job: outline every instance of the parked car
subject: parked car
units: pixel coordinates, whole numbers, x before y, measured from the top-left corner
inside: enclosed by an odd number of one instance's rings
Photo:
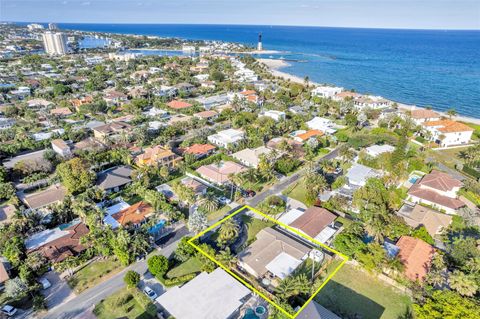
[[[0,311],[4,314],[5,314],[9,317],[10,317],[14,316],[17,312],[18,310],[14,307],[10,305],[6,305],[2,307]]]
[[[225,205],[232,203],[230,202],[232,201],[228,198],[224,196],[220,197],[219,196],[218,200],[220,204]]]
[[[158,297],[154,290],[147,286],[143,289],[143,291],[151,300],[155,300]]]
[[[42,289],[47,289],[52,286],[51,284],[47,278],[41,278],[37,281],[42,285]]]

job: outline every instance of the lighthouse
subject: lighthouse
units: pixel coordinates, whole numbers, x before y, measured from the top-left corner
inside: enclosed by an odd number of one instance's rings
[[[262,40],[262,35],[263,34],[259,33],[258,38],[257,50],[260,51],[264,50],[263,49]]]

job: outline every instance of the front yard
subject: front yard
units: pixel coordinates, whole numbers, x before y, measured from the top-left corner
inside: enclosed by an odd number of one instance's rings
[[[68,279],[68,284],[77,294],[91,287],[92,287],[105,280],[105,277],[117,273],[123,269],[123,267],[119,261],[112,258],[107,259],[94,261],[77,272],[73,276]]]
[[[124,288],[101,301],[94,308],[93,312],[98,319],[122,318],[135,319],[151,319],[156,318],[156,307],[147,297],[136,288]]]
[[[346,263],[315,297],[315,300],[325,307],[346,318],[392,319],[396,319],[405,314],[411,305],[411,299],[394,288],[374,277]]]
[[[174,278],[179,277],[193,273],[197,273],[201,271],[201,267],[202,265],[200,261],[199,261],[197,257],[192,257],[183,263],[173,268],[167,272],[166,277],[171,279]]]
[[[248,216],[249,215],[242,215],[242,220],[245,224],[247,228],[247,245],[248,245],[255,241],[256,235],[263,229],[267,227],[270,227],[274,225],[274,223],[270,221],[266,221]]]
[[[308,206],[310,206],[307,200],[306,196],[307,192],[305,182],[303,178],[299,180],[294,184],[288,187],[282,194],[289,197],[299,201]]]

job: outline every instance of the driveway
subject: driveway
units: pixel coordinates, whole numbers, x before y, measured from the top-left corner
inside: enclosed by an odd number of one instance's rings
[[[74,292],[70,288],[66,280],[62,280],[57,273],[53,271],[49,271],[43,276],[52,284],[48,289],[42,290],[42,294],[45,296],[47,304],[48,309],[52,309],[74,298],[75,296]]]

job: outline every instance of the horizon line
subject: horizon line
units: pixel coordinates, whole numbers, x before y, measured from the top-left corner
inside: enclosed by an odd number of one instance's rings
[[[336,26],[314,25],[298,25],[268,24],[250,24],[234,23],[230,24],[216,23],[163,23],[152,22],[148,23],[134,22],[125,23],[107,22],[57,22],[51,21],[47,22],[43,21],[0,21],[0,23],[33,23],[46,24],[50,23],[63,24],[83,24],[87,25],[91,24],[108,25],[199,25],[222,26],[247,26],[270,27],[288,27],[311,28],[329,28],[352,29],[360,29],[383,30],[398,30],[421,31],[480,31],[480,27],[477,29],[453,28],[454,29],[448,28],[445,29],[441,28],[419,28],[397,27],[372,27],[350,26]],[[102,30],[97,32],[103,32]]]

